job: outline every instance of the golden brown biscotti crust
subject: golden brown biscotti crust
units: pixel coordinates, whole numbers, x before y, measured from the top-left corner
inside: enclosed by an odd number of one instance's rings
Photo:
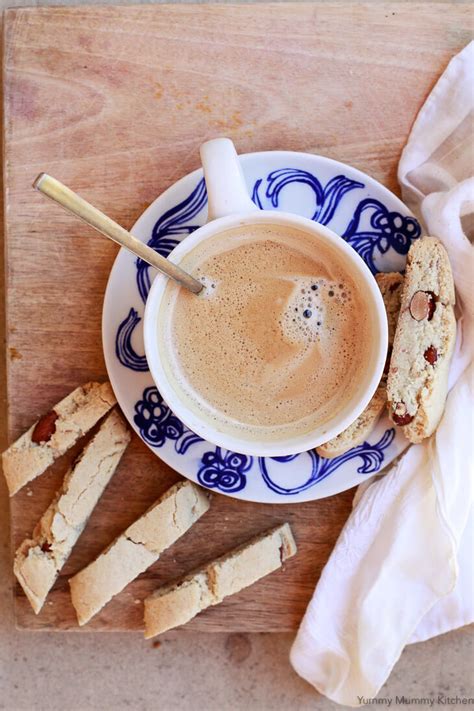
[[[113,410],[104,421],[97,433],[65,476],[62,486],[36,526],[31,539],[26,539],[17,550],[14,563],[14,573],[28,598],[36,614],[40,611],[50,590],[79,537],[84,529],[92,512],[114,472],[130,440],[130,433],[124,419],[117,410]]]
[[[390,349],[393,346],[394,338],[400,310],[401,297],[404,278],[402,274],[397,272],[391,272],[385,273],[379,272],[375,277],[383,298],[387,316],[388,328],[388,344]]]
[[[384,383],[377,388],[376,392],[363,412],[353,423],[337,436],[326,443],[316,448],[316,452],[321,456],[325,458],[331,459],[341,455],[353,448],[363,443],[373,430],[385,407],[386,401],[386,389]]]
[[[158,560],[161,553],[179,539],[209,508],[209,499],[203,490],[189,481],[180,481],[161,496],[146,513],[129,527],[94,561],[69,580],[72,602],[75,608],[80,626],[86,624],[97,612],[141,573]]]
[[[100,420],[116,403],[116,399],[109,383],[90,382],[77,388],[57,404],[5,451],[2,455],[3,470],[11,496],[29,482],[44,472],[54,461],[68,450]]]
[[[454,284],[448,255],[440,241],[432,237],[424,237],[413,243],[409,251],[401,303],[401,309],[396,331],[387,384],[389,415],[394,423],[403,428],[403,432],[411,442],[417,443],[430,436],[436,428],[443,413],[447,394],[448,373],[456,339],[456,324],[453,307],[455,302]]]
[[[296,553],[296,545],[289,524],[285,523],[252,539],[178,582],[159,589],[145,599],[144,615],[145,627],[145,638],[150,638],[177,626],[185,624],[207,607],[218,604],[226,597],[234,594],[251,585],[261,578],[281,567],[284,561]]]

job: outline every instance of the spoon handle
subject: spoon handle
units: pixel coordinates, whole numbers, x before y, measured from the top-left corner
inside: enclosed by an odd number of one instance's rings
[[[58,180],[45,173],[41,173],[33,183],[33,187],[82,220],[87,224],[128,250],[149,264],[177,282],[195,294],[199,293],[203,287],[201,283],[179,267],[134,237],[126,230]]]

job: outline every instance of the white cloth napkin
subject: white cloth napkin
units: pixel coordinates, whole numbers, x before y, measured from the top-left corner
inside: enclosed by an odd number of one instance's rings
[[[349,706],[359,706],[377,695],[407,643],[420,641],[474,621],[473,562],[474,558],[473,471],[473,403],[474,249],[466,235],[474,210],[473,146],[474,78],[474,42],[452,60],[418,115],[401,158],[398,173],[404,200],[425,224],[426,232],[442,240],[451,258],[457,293],[458,339],[450,373],[450,391],[443,417],[435,434],[422,444],[411,446],[396,466],[385,475],[358,488],[353,510],[324,569],[290,652],[291,661],[296,672],[333,701]]]

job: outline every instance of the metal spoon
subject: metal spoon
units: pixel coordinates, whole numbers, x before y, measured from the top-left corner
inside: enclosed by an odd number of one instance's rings
[[[199,281],[134,237],[127,231],[99,210],[86,201],[73,191],[56,179],[45,173],[41,173],[33,183],[33,187],[79,218],[102,234],[119,244],[147,263],[192,292],[198,294],[204,286]]]

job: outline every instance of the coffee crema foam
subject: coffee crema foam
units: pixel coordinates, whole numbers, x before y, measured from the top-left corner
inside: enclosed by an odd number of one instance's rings
[[[364,305],[364,298],[342,262],[341,256],[329,245],[317,243],[311,234],[282,226],[260,224],[230,229],[197,246],[179,264],[205,285],[198,297],[171,282],[167,285],[159,316],[159,328],[163,329],[161,358],[169,379],[188,406],[222,431],[251,439],[264,436],[266,440],[303,434],[323,424],[339,413],[356,389],[367,358],[367,309]]]

